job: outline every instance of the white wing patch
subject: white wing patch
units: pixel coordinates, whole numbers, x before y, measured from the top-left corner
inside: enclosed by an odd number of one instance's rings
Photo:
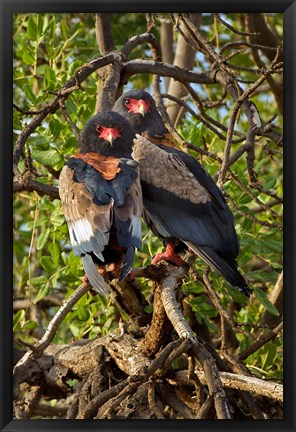
[[[132,229],[131,233],[132,237],[135,237],[141,239],[142,237],[142,231],[141,220],[139,216],[137,215],[132,215],[131,218],[131,225]]]
[[[77,220],[73,221],[69,221],[69,228],[71,243],[73,247],[78,245],[79,244],[89,241],[94,234],[90,223],[86,218],[84,218]]]

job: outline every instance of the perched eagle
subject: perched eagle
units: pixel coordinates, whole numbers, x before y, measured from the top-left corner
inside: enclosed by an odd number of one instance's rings
[[[113,109],[128,119],[137,134],[134,147],[135,158],[139,163],[144,209],[144,217],[148,226],[161,238],[166,246],[166,252],[157,255],[152,262],[157,263],[161,258],[179,265],[181,259],[176,253],[182,250],[186,245],[233,286],[246,296],[250,295],[248,286],[244,278],[238,270],[236,261],[239,251],[239,245],[233,222],[234,218],[221,191],[201,165],[192,157],[175,147],[173,139],[163,122],[152,96],[147,92],[140,90],[132,90],[122,95],[116,102]]]
[[[97,267],[108,265],[120,280],[124,279],[130,271],[134,260],[135,248],[141,249],[141,226],[142,198],[138,168],[138,164],[132,157],[134,132],[128,121],[116,112],[108,111],[95,115],[86,123],[79,140],[79,151],[75,156],[71,157],[61,171],[60,178],[59,192],[65,217],[68,225],[71,243],[75,255],[81,256],[85,274],[92,286],[101,294],[108,294],[109,288]]]

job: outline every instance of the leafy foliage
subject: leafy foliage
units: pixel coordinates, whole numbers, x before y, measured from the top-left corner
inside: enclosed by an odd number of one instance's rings
[[[281,222],[282,203],[274,201],[274,196],[282,196],[283,192],[281,148],[267,137],[261,137],[255,144],[254,170],[260,189],[250,188],[245,155],[239,158],[231,167],[237,182],[230,178],[224,184],[226,195],[231,197],[230,205],[235,215],[236,229],[240,239],[241,249],[239,263],[254,290],[250,303],[215,274],[211,272],[211,282],[221,297],[222,304],[226,310],[234,302],[232,313],[235,320],[244,324],[247,331],[255,336],[260,328],[261,318],[266,311],[275,316],[279,313],[269,299],[282,268],[282,232],[274,225]],[[31,111],[39,111],[73,74],[81,66],[99,55],[96,41],[94,16],[89,14],[32,14],[14,16],[14,102],[22,111],[15,110],[13,121],[15,141],[32,117]],[[71,294],[81,282],[83,274],[80,259],[72,254],[67,228],[59,200],[25,191],[14,194],[14,257],[15,299],[28,299],[33,304],[40,304],[53,295],[60,303]],[[59,109],[47,118],[29,138],[19,164],[20,172],[29,171],[28,160],[38,182],[58,187],[58,174],[68,157],[76,152],[77,141]],[[75,306],[62,323],[55,338],[56,343],[65,343],[71,338],[93,338],[107,333],[118,326],[119,315],[117,309],[103,297],[86,294]],[[233,100],[227,95],[223,105],[205,109],[208,116],[225,126],[222,138],[195,118],[187,114],[179,129],[180,134],[189,142],[221,158],[224,150],[226,133]],[[191,275],[183,286],[198,324],[205,324],[213,336],[219,333],[218,313],[208,297],[202,284]],[[70,94],[65,104],[73,123],[80,129],[95,110],[98,79],[95,74],[91,74],[80,90]],[[280,378],[282,373],[282,340],[279,336],[248,357],[246,363],[257,375],[272,378]],[[147,31],[144,14],[113,14],[112,28],[117,49],[121,48],[130,37]],[[219,21],[215,23],[212,15],[205,15],[201,29],[208,40],[215,40],[220,47],[237,37]],[[37,325],[25,307],[16,312],[14,319],[14,333],[29,343],[35,340]],[[137,254],[135,266],[147,266],[154,255],[162,249],[161,244],[144,225],[143,250]],[[251,98],[257,107],[263,122],[268,122],[277,110],[274,94],[269,89],[257,93]],[[193,85],[201,98],[210,102],[218,101],[222,96],[221,86]],[[209,155],[201,155],[192,148],[188,152],[198,159],[213,177],[219,169],[221,163]],[[230,59],[233,65],[255,68],[250,52],[246,50]],[[127,86],[150,89],[152,77],[147,74],[133,76]],[[60,306],[53,303],[49,308],[43,308],[39,324],[44,328]],[[130,58],[152,57],[150,49],[146,44],[133,50]],[[205,56],[198,54],[196,68],[201,72],[210,68]],[[251,344],[252,340],[238,334],[240,352]],[[240,70],[240,78],[245,81],[257,79],[252,71]],[[281,31],[281,16],[276,14],[269,17],[277,31]],[[241,115],[237,131],[246,133],[248,126],[245,116]],[[139,285],[147,299],[151,293],[152,287],[142,280]],[[240,17],[234,14],[227,16],[234,26],[239,23]],[[201,275],[205,265],[197,259],[196,270]],[[153,32],[158,37],[160,27],[158,22]],[[236,151],[242,143],[233,144],[232,152]],[[277,127],[282,128],[282,118],[277,119]],[[147,303],[146,311],[152,312]],[[263,202],[265,209],[257,203]],[[191,99],[188,104],[195,106]]]

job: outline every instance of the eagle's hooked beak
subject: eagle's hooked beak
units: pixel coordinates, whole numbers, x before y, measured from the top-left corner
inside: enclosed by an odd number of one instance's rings
[[[147,111],[147,109],[146,104],[144,100],[140,100],[138,106],[138,113],[142,115],[144,117]]]
[[[107,139],[111,145],[112,146],[114,142],[115,138],[113,134],[111,133],[113,132],[110,132],[107,137]]]

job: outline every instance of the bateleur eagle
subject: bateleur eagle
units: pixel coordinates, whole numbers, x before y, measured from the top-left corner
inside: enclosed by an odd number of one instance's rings
[[[116,102],[113,109],[129,120],[138,135],[134,145],[135,158],[139,163],[144,209],[144,217],[147,224],[155,234],[161,238],[166,246],[166,251],[162,254],[157,254],[152,262],[157,263],[162,258],[179,265],[181,259],[175,254],[186,245],[233,286],[246,296],[250,295],[248,286],[244,278],[238,270],[236,261],[239,251],[239,245],[233,222],[234,218],[221,191],[209,175],[195,159],[174,146],[173,139],[163,122],[152,96],[147,92],[140,90],[132,90],[122,95]]]
[[[138,164],[132,157],[134,132],[128,121],[118,113],[110,111],[97,114],[86,123],[80,135],[78,153],[70,158],[62,170],[60,176],[59,192],[65,217],[67,221],[73,251],[75,255],[81,256],[85,274],[94,289],[101,294],[108,294],[109,288],[103,277],[96,268],[109,264],[115,274],[121,280],[127,276],[131,269],[134,259],[135,248],[141,249],[141,226],[142,198],[138,168]]]

